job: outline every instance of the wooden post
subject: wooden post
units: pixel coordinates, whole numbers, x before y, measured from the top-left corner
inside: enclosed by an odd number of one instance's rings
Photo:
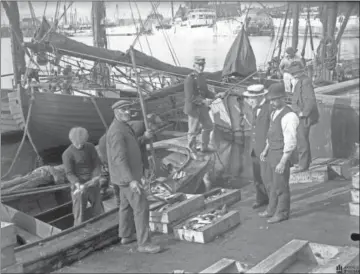
[[[297,49],[298,43],[298,36],[299,24],[299,20],[300,4],[298,3],[293,3],[292,12],[293,23],[292,40],[292,47],[295,49]]]
[[[347,5],[349,5],[349,7],[346,14],[344,19],[342,23],[341,24],[340,30],[338,32],[336,39],[336,43],[339,44],[339,48],[340,46],[340,41],[346,27],[350,16],[354,8],[355,8],[356,2],[351,2]]]

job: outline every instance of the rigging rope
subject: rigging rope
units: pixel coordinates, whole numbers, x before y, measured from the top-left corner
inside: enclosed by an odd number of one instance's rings
[[[140,30],[140,33],[144,31],[145,33],[145,26],[141,17],[141,15],[137,4],[135,1],[135,6],[137,10],[139,17],[140,22],[142,27],[142,30]],[[150,53],[151,56],[153,56],[150,44],[148,40],[147,35],[145,35],[145,37]]]
[[[129,1],[129,6],[131,11],[131,15],[133,22],[134,25],[137,33],[139,33],[142,31],[138,29],[135,18],[134,19],[133,9],[132,11],[131,1]],[[139,39],[139,43],[141,51],[143,52],[143,50],[142,45],[140,40]]]

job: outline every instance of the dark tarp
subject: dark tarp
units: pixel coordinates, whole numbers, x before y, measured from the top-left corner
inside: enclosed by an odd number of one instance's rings
[[[240,76],[245,77],[257,71],[256,60],[254,53],[252,48],[247,34],[243,27],[242,27],[231,47],[226,57],[223,68],[222,75],[223,77],[230,76]]]
[[[85,44],[69,38],[62,34],[52,31],[47,35],[50,25],[44,17],[43,21],[35,36],[35,42],[31,43],[25,43],[25,46],[35,51],[41,50],[51,52],[55,49],[58,54],[76,57],[97,62],[101,62],[116,66],[132,66],[130,52],[124,53],[124,52],[89,46]],[[178,67],[161,61],[134,49],[136,65],[164,72],[168,74],[172,74],[175,76],[185,76],[192,72],[192,69],[184,67]],[[206,73],[209,79],[218,81],[221,80],[221,71],[217,72],[211,73]],[[36,41],[40,41],[44,42],[39,45]],[[44,40],[41,39],[46,36]],[[44,48],[43,44],[46,44]]]

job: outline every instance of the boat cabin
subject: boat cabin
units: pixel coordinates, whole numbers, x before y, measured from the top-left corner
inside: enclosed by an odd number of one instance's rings
[[[190,27],[192,28],[197,27],[208,26],[212,26],[215,22],[216,16],[216,12],[210,9],[206,9],[202,8],[203,9],[195,9],[190,11],[187,17],[188,17],[188,22]]]

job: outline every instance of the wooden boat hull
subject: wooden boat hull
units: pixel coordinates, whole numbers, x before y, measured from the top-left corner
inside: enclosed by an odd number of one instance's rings
[[[41,154],[48,149],[62,146],[66,146],[70,144],[68,136],[69,130],[75,126],[80,126],[85,128],[89,131],[90,141],[96,144],[106,130],[91,98],[89,97],[47,93],[34,93],[33,98],[23,90],[17,90],[9,94],[10,108],[11,113],[16,122],[21,129],[25,128],[25,123],[28,112],[32,100],[32,107],[28,127],[30,135],[37,149]],[[179,109],[182,113],[183,99],[183,92],[176,92],[172,95],[146,100],[147,112],[161,115],[174,109]],[[120,99],[112,98],[94,98],[95,101],[107,125],[110,125],[114,117],[111,105]],[[175,111],[169,114],[177,116]]]

